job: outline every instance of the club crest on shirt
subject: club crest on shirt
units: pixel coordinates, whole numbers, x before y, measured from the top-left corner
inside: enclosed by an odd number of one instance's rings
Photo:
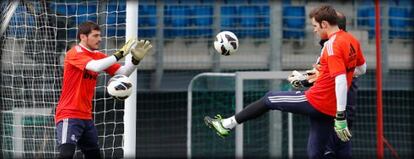
[[[83,79],[87,79],[92,80],[92,79],[95,80],[97,79],[98,74],[94,72],[88,70],[84,70],[83,73]]]
[[[81,47],[79,46],[75,46],[75,48],[78,53],[82,53],[83,51]]]

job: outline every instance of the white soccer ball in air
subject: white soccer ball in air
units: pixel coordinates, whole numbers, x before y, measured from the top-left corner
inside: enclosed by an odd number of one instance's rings
[[[227,56],[228,56],[234,53],[238,50],[239,44],[238,38],[237,37],[233,32],[227,31],[222,31],[216,35],[216,41],[214,41],[214,46],[216,51],[222,55]]]
[[[127,76],[123,75],[115,75],[109,80],[107,88],[108,93],[116,99],[121,100],[123,100],[127,98],[131,95],[132,91],[132,83]]]

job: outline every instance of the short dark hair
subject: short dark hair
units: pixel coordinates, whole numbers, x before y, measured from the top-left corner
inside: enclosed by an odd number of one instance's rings
[[[93,31],[91,30],[96,30],[100,31],[100,29],[99,25],[94,22],[90,21],[87,21],[83,23],[78,26],[78,32],[77,37],[79,41],[80,39],[80,34],[84,34],[87,35],[91,33]]]
[[[315,21],[321,24],[322,21],[326,21],[331,25],[337,25],[338,18],[337,13],[334,8],[328,5],[325,5],[321,6],[312,10],[309,15],[309,18],[315,18]]]
[[[340,12],[337,12],[338,19],[337,21],[339,29],[346,31],[347,31],[346,28],[346,18],[344,14]]]

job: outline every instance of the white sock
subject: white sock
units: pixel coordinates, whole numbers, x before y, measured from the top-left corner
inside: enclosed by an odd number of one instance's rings
[[[239,124],[237,122],[235,119],[235,116],[233,116],[229,118],[223,119],[221,123],[222,123],[223,127],[228,129],[232,129]]]

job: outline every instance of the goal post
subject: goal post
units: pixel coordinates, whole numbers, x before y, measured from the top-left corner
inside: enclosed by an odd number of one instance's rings
[[[28,157],[23,154],[28,152],[32,153],[36,153],[37,150],[43,150],[45,154],[53,154],[57,147],[53,147],[53,144],[55,136],[54,128],[53,117],[51,116],[52,110],[51,108],[13,108],[12,110],[3,112],[3,116],[8,117],[4,123],[5,130],[5,134],[9,135],[12,140],[6,139],[4,146],[11,146],[13,150],[9,151],[6,150],[5,158],[11,157],[12,158],[25,158]],[[32,145],[27,145],[28,142],[42,142],[42,144]],[[26,139],[29,136],[36,136],[30,141]],[[13,144],[9,143],[13,141]]]
[[[123,137],[124,143],[124,158],[136,158],[136,125],[137,103],[136,99],[137,95],[137,71],[134,71],[129,77],[132,82],[133,86],[133,90],[131,94],[125,101],[124,105],[125,109],[124,118],[124,139]],[[136,38],[138,33],[138,1],[132,0],[126,0],[126,29],[125,40],[132,38]],[[132,56],[129,54],[124,60],[131,60]]]
[[[0,27],[0,37],[2,37],[4,32],[5,32],[8,25],[12,17],[12,16],[16,9],[19,4],[19,1],[13,1],[7,4],[2,4],[0,9],[5,9],[1,11],[2,15],[1,19],[2,23]]]
[[[291,72],[289,71],[265,71],[263,72],[254,71],[250,72],[236,72],[236,113],[241,111],[244,105],[243,100],[243,82],[246,80],[283,80],[287,78]],[[276,112],[270,112],[269,123],[269,140],[271,141],[269,145],[269,153],[271,158],[281,157],[281,153],[272,153],[279,150],[282,148],[280,140],[272,140],[274,136],[281,136],[281,133],[277,133],[282,129],[279,127],[275,127],[275,125],[281,125],[282,122],[281,113],[280,111]],[[241,124],[240,127],[236,127],[236,157],[243,157],[243,127]],[[292,119],[291,113],[289,113],[288,122],[288,155],[291,159],[293,156],[293,136],[291,123]],[[275,87],[275,82],[274,84],[270,87]],[[277,139],[282,139],[282,137],[278,137]],[[239,144],[242,146],[237,146]]]
[[[187,89],[187,158],[191,158],[192,156],[192,113],[192,104],[193,92],[193,88],[194,82],[198,79],[202,77],[233,77],[236,75],[233,73],[201,73],[192,78]]]
[[[235,106],[234,112],[230,114],[236,113],[242,110],[245,104],[244,101],[245,92],[244,82],[251,80],[269,80],[273,81],[269,88],[264,88],[268,90],[260,90],[262,91],[266,91],[279,86],[281,80],[285,80],[290,73],[289,71],[252,71],[250,72],[220,73],[202,73],[194,77],[191,81],[188,87],[187,98],[187,117],[188,121],[187,126],[187,158],[196,157],[200,157],[197,155],[208,155],[201,153],[193,154],[194,148],[192,147],[197,147],[197,149],[204,149],[198,145],[193,145],[194,139],[193,133],[196,133],[196,138],[204,135],[199,135],[203,133],[193,129],[199,129],[193,127],[193,123],[200,122],[203,121],[192,121],[195,119],[199,120],[200,117],[193,118],[194,111],[200,111],[206,113],[203,115],[213,115],[207,113],[210,113],[201,107],[200,110],[193,110],[193,95],[195,83],[205,78],[226,78],[229,79],[223,82],[233,81]],[[267,121],[269,132],[268,139],[265,139],[270,142],[267,148],[268,157],[282,157],[281,127],[275,125],[282,125],[281,112],[271,112]],[[239,158],[243,158],[244,156],[245,139],[243,124],[236,127],[233,147],[234,149],[234,157]],[[289,112],[288,119],[288,143],[287,149],[289,158],[293,156],[293,144],[292,117]],[[209,130],[203,130],[207,133],[214,134]],[[276,136],[280,136],[276,138],[281,140],[274,140]],[[217,110],[218,112],[227,110]],[[229,83],[226,85],[230,85],[233,83]],[[219,90],[223,88],[219,86]],[[227,105],[231,105],[230,101]],[[222,155],[217,157],[223,157]]]

